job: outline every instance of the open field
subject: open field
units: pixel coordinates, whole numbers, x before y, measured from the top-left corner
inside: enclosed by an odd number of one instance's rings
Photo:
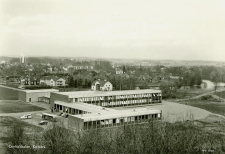
[[[11,113],[26,112],[37,111],[41,111],[45,110],[45,108],[39,107],[28,103],[20,102],[22,101],[10,100],[0,100],[0,113]]]
[[[220,97],[225,98],[225,91],[221,91],[223,92],[217,92],[214,94]]]
[[[162,99],[167,101],[174,102],[175,102],[181,99],[188,99],[198,97],[198,96],[207,94],[212,93],[215,91],[211,89],[206,89],[202,88],[204,89],[198,88],[192,88],[190,89],[179,89],[175,92],[174,92],[172,97],[168,98],[166,98]]]
[[[18,100],[18,91],[16,90],[11,89],[3,87],[0,87],[0,100]]]
[[[199,88],[201,89],[197,88],[192,88],[190,89],[181,89],[177,90],[176,95],[178,99],[187,98],[194,97],[205,93],[210,92],[213,90],[211,89],[203,89]]]
[[[203,109],[213,113],[218,114],[225,116],[225,103],[223,102],[218,101],[206,100],[200,100],[196,99],[194,100],[190,100],[179,102],[179,103],[188,105]]]
[[[201,94],[212,91],[212,89],[197,88],[196,88],[193,88],[189,89],[180,89],[176,91],[190,94],[196,94],[200,95]]]

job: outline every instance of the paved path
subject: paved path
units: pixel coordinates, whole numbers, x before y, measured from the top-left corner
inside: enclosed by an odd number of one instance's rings
[[[175,102],[182,101],[184,101],[192,99],[198,99],[203,96],[210,95],[214,94],[215,93],[214,89],[213,91],[207,92],[193,97],[189,98],[181,99],[175,100]],[[220,89],[215,92],[220,92],[225,91],[225,89]]]

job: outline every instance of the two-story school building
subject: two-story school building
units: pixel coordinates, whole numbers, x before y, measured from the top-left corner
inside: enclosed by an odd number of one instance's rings
[[[162,99],[161,90],[147,89],[143,89],[145,90],[135,90],[115,91],[104,91],[106,92],[98,91],[88,91],[58,92],[52,92],[50,98],[50,100],[51,108],[55,108],[54,102],[56,101],[60,101],[70,103],[77,102],[81,102],[93,105],[105,107],[113,107],[124,106],[139,105],[146,104],[161,103]],[[62,104],[61,107],[62,109]]]
[[[68,123],[70,128],[71,128],[75,130],[83,130],[94,129],[111,127],[115,127],[132,124],[142,123],[146,123],[150,121],[151,120],[160,120],[162,116],[162,112],[161,110],[157,110],[146,108],[137,109],[129,110],[123,110],[122,112],[118,110],[111,111],[107,111],[107,109],[103,107],[102,111],[98,111],[98,113],[86,114],[82,114],[69,116]]]
[[[155,90],[149,89],[147,90],[138,90],[116,91],[109,91],[105,92],[97,91],[89,91],[67,92],[52,92],[50,98],[50,102],[52,111],[57,112],[62,112],[70,114],[68,118],[68,124],[70,128],[77,130],[98,129],[96,128],[114,127],[129,124],[144,123],[150,120],[154,120],[161,119],[162,115],[162,111],[149,108],[143,108],[128,110],[116,110],[110,107],[136,105],[157,103],[161,103],[162,99],[161,90]]]
[[[63,112],[73,115],[85,114],[100,113],[106,112],[109,113],[109,111],[116,111],[116,110],[109,108],[107,108],[99,106],[89,104],[80,102],[76,102],[70,103],[59,101],[55,101],[54,104],[54,110],[57,112]]]

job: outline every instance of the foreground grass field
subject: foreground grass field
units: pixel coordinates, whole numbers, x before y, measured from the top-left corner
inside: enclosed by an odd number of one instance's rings
[[[9,153],[27,153],[38,154],[42,153],[51,154],[71,153],[88,154],[113,154],[118,153],[140,154],[150,154],[148,153],[157,154],[197,154],[204,153],[202,150],[219,154],[225,153],[224,136],[224,127],[221,127],[216,133],[210,129],[215,126],[218,127],[217,121],[213,120],[217,124],[213,125],[209,124],[203,121],[196,122],[192,121],[171,123],[167,123],[159,121],[157,122],[151,122],[139,125],[131,125],[113,129],[103,129],[91,130],[80,132],[76,132],[70,131],[60,125],[55,125],[42,133],[35,137],[28,137],[29,135],[22,133],[18,135],[8,136],[14,139],[7,144],[12,144],[15,140],[20,144],[27,143],[24,145],[43,145],[46,147],[42,149],[27,148],[29,149],[14,149],[6,147],[5,150]],[[14,131],[17,132],[22,129],[14,126]],[[201,128],[202,124],[204,129],[206,126],[211,128],[203,130]]]
[[[199,120],[195,120],[195,122],[194,122],[196,126],[197,127],[201,129],[202,130],[215,133],[216,134],[220,134],[225,135],[225,118],[220,117],[216,115],[210,115],[205,118]],[[224,139],[225,141],[225,137],[224,135]]]
[[[26,103],[20,101],[6,100],[0,100],[0,113],[11,113],[26,112],[38,111],[42,111],[46,109],[36,106]]]
[[[5,153],[3,148],[4,144],[6,144],[8,140],[7,136],[7,132],[10,131],[8,130],[14,126],[19,127],[19,126],[23,127],[26,133],[28,134],[35,133],[33,132],[39,133],[43,131],[43,128],[41,127],[36,126],[28,123],[19,119],[13,117],[5,116],[0,116],[0,131],[1,129],[0,134],[0,152],[1,154]]]

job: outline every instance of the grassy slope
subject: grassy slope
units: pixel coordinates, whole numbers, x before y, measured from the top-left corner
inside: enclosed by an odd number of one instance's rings
[[[221,91],[223,92],[218,92],[214,94],[220,97],[225,98],[225,91]]]
[[[46,109],[36,106],[26,103],[18,101],[2,100],[0,102],[0,113],[13,113],[24,112],[39,111],[45,110]]]
[[[35,126],[24,121],[22,121],[19,119],[13,117],[5,116],[0,116],[0,131],[1,129],[0,134],[0,153],[4,153],[3,145],[6,143],[7,143],[7,137],[5,136],[8,130],[14,125],[18,126],[20,125],[24,128],[27,133],[40,132],[44,131],[43,130],[43,128],[36,126]]]
[[[180,103],[196,107],[207,110],[207,111],[218,114],[225,116],[225,104],[224,102],[220,102],[213,100],[215,101],[211,100],[187,100],[189,101],[178,102]]]
[[[9,88],[0,87],[0,100],[18,100],[18,91],[17,90],[7,89]]]

